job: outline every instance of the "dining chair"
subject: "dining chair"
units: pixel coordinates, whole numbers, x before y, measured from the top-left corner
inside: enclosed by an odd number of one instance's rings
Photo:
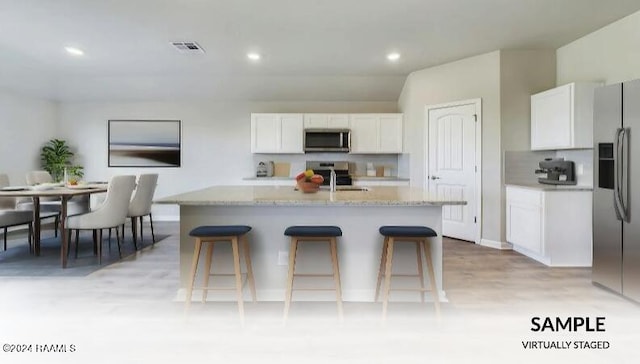
[[[33,215],[28,211],[4,210],[0,212],[0,228],[3,228],[3,250],[6,251],[7,249],[7,242],[8,228],[11,227],[23,225],[28,225],[28,237],[29,251],[31,252],[33,249],[32,239],[33,233]]]
[[[8,228],[11,227],[23,225],[28,225],[28,239],[30,251],[32,250],[32,242],[33,226],[32,228],[33,217],[32,213],[25,211],[15,211],[16,201],[15,197],[0,197],[0,226],[3,230],[3,248],[5,252],[7,249],[7,242]],[[0,174],[0,188],[10,186],[9,179],[7,174]]]
[[[83,213],[89,211],[89,196],[74,196],[67,202],[67,211],[68,215]],[[53,217],[53,213],[60,214],[61,205],[61,201],[59,197],[40,197],[40,210],[41,214],[47,214]],[[25,178],[27,185],[31,186],[44,183],[50,183],[54,182],[52,177],[47,171],[41,170],[36,171],[31,171],[27,173]],[[30,201],[17,201],[17,208],[20,210],[33,210],[33,203]],[[59,216],[56,219],[56,226],[58,226]],[[57,229],[54,234],[57,238]]]
[[[131,175],[119,175],[111,178],[107,187],[106,197],[103,203],[93,211],[81,214],[69,216],[66,220],[66,224],[69,234],[69,241],[71,241],[71,232],[74,230],[93,230],[94,234],[94,244],[98,244],[96,251],[98,255],[100,265],[102,256],[102,229],[106,229],[115,228],[118,246],[119,257],[122,258],[120,235],[120,226],[124,224],[126,220],[131,196],[135,186],[135,176]],[[78,233],[76,236],[75,246],[77,255],[78,237]],[[99,232],[99,240],[97,232]]]
[[[50,183],[54,182],[52,177],[49,172],[48,172],[44,170],[39,170],[37,171],[31,171],[26,174],[26,183],[29,185],[33,185],[45,183]]]
[[[27,203],[18,203],[18,199],[14,197],[0,197],[0,211],[13,211],[28,212],[31,214],[33,203],[25,204]],[[58,212],[42,212],[40,215],[40,220],[42,220],[50,218],[54,218],[54,227],[55,237],[57,237],[58,232],[59,220],[60,214],[58,209]],[[9,178],[7,174],[0,174],[0,188],[6,187],[10,186],[10,182]],[[31,206],[31,208],[27,207]],[[6,237],[6,230],[5,235]]]
[[[143,216],[149,216],[152,240],[152,244],[155,244],[155,239],[151,209],[158,178],[158,174],[142,174],[139,177],[135,193],[130,202],[127,218],[128,216],[131,220],[131,226],[134,245],[137,251],[137,225],[139,219],[140,237],[140,242],[143,242]]]

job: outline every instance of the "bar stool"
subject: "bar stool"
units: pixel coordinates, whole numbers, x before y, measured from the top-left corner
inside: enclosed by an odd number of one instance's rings
[[[284,318],[286,321],[292,298],[294,276],[319,277],[333,277],[335,285],[336,297],[339,318],[342,319],[343,313],[339,267],[338,263],[336,238],[343,235],[340,228],[336,226],[291,226],[285,229],[284,235],[291,237],[291,242],[289,254],[289,261],[287,285],[286,290],[284,314]],[[298,242],[315,241],[328,242],[330,245],[330,250],[333,268],[333,274],[295,274],[295,267]],[[298,290],[312,290],[317,291],[333,289],[306,288],[308,289],[295,289]]]
[[[239,313],[242,320],[244,319],[243,294],[242,295],[243,288],[242,275],[240,266],[239,241],[241,241],[243,246],[247,280],[250,288],[253,302],[256,302],[256,294],[255,285],[251,263],[249,245],[246,238],[246,234],[252,229],[250,226],[240,225],[222,225],[218,226],[198,226],[188,234],[196,238],[195,247],[186,299],[186,309],[189,309],[195,282],[200,253],[203,244],[208,243],[206,256],[204,281],[202,287],[196,287],[203,290],[202,302],[205,303],[207,296],[208,290],[236,290]],[[220,242],[231,242],[233,254],[234,274],[212,274],[211,269],[214,244]],[[235,276],[235,287],[209,287],[209,276]]]
[[[396,241],[411,242],[415,242],[416,247],[418,274],[414,275],[409,274],[405,275],[393,275],[395,276],[418,277],[420,281],[420,288],[410,289],[396,289],[394,290],[415,291],[420,291],[421,302],[424,302],[424,291],[431,291],[433,296],[436,313],[439,317],[440,311],[440,307],[438,291],[436,283],[428,238],[437,236],[436,232],[430,228],[423,226],[383,226],[379,228],[379,232],[385,237],[378,275],[375,296],[375,301],[378,302],[379,291],[383,275],[385,278],[383,296],[383,318],[386,317],[389,295],[391,290],[392,264],[394,245]],[[421,248],[424,252],[427,266],[431,290],[425,289],[423,268],[422,263]]]

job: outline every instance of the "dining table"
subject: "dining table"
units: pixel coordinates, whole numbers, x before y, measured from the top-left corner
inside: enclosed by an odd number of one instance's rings
[[[69,238],[65,226],[66,222],[68,201],[73,197],[78,196],[89,195],[97,193],[103,193],[107,191],[107,183],[89,183],[91,184],[73,185],[57,185],[44,187],[40,186],[9,186],[0,189],[0,197],[15,197],[30,198],[33,200],[34,248],[34,255],[40,256],[40,237],[41,233],[40,210],[40,202],[41,198],[60,198],[60,221],[61,241],[60,258],[62,268],[66,268],[69,245]]]

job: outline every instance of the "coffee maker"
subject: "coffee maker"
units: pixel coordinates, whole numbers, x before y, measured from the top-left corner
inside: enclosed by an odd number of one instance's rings
[[[543,174],[543,177],[538,178],[538,182],[543,184],[564,185],[576,185],[577,183],[575,176],[575,169],[573,161],[565,161],[564,158],[547,158],[539,162],[539,168],[534,172],[538,175]]]

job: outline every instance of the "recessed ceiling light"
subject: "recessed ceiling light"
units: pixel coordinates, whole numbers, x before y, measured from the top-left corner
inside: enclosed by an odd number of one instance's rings
[[[73,47],[65,47],[65,49],[69,54],[77,56],[81,56],[84,55],[84,51],[81,50],[81,49]]]
[[[396,52],[392,52],[394,53],[390,53],[387,55],[387,59],[391,61],[395,61],[399,60],[400,56],[400,54]]]
[[[257,61],[261,59],[261,55],[257,53],[253,52],[249,53],[248,52],[247,56],[249,59],[253,61]]]

